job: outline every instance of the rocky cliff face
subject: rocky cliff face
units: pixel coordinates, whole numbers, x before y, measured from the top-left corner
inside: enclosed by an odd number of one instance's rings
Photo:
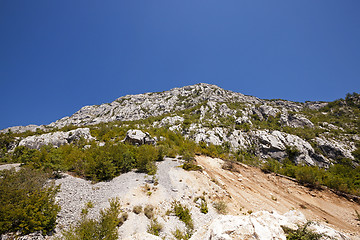
[[[246,150],[251,149],[262,159],[272,158],[280,160],[288,157],[287,150],[292,147],[297,153],[294,160],[297,164],[301,163],[326,167],[342,158],[354,159],[352,152],[357,149],[357,145],[360,139],[356,129],[359,117],[358,113],[351,112],[351,107],[357,106],[359,95],[349,95],[346,100],[338,101],[338,112],[324,111],[329,103],[323,102],[312,102],[300,103],[283,100],[265,100],[226,90],[214,85],[201,83],[195,85],[177,88],[162,92],[123,96],[110,103],[84,107],[70,117],[65,117],[46,126],[39,126],[31,125],[24,127],[14,127],[2,130],[3,133],[9,131],[21,133],[27,131],[51,131],[71,125],[80,127],[85,126],[95,126],[101,123],[107,123],[115,121],[138,121],[141,129],[141,119],[152,119],[152,127],[166,127],[198,142],[217,145],[228,145],[234,150]],[[21,141],[20,145],[38,148],[44,144],[60,145],[68,141],[65,133],[53,133],[49,135],[30,137]],[[349,123],[342,123],[340,118],[353,120]],[[337,115],[341,116],[336,119]]]

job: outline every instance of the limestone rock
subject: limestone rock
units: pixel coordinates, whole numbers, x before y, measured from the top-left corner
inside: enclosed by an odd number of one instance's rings
[[[128,131],[124,140],[122,141],[135,145],[151,144],[155,144],[156,143],[155,139],[151,138],[151,136],[147,132],[145,133],[140,130],[128,130]]]
[[[80,128],[66,132],[58,132],[48,133],[40,135],[35,135],[27,137],[23,139],[19,142],[19,146],[25,146],[32,149],[40,149],[42,146],[47,145],[51,145],[55,147],[58,147],[65,144],[71,143],[82,138],[89,141],[94,140],[95,140],[95,138],[91,136],[89,128]]]
[[[310,109],[313,110],[318,110],[326,106],[327,105],[329,104],[327,102],[313,101],[308,101],[305,103],[305,107]]]
[[[271,116],[272,117],[276,117],[276,116],[280,111],[280,110],[271,106],[267,105],[261,105],[259,108],[260,113],[261,113],[264,118]]]
[[[10,131],[10,132],[17,133],[22,133],[28,131],[32,132],[36,132],[37,129],[41,130],[45,130],[46,129],[44,125],[39,126],[37,125],[28,125],[26,126],[17,126],[6,128],[2,130],[0,130],[0,133],[6,133]]]
[[[240,125],[244,123],[250,123],[248,124],[252,125],[252,123],[249,117],[247,116],[242,116],[240,117],[235,120],[235,124]]]
[[[172,126],[183,122],[184,120],[184,118],[179,116],[175,116],[173,117],[166,117],[161,120],[158,126],[161,127],[169,125]]]
[[[195,106],[201,103],[208,101],[208,106],[210,103],[227,102],[242,102],[256,104],[262,102],[258,98],[237,93],[223,89],[214,85],[201,83],[195,85],[172,89],[168,91],[124,96],[117,99],[113,102],[104,104],[84,107],[70,117],[65,117],[49,125],[51,127],[56,127],[60,128],[70,124],[78,126],[90,125],[118,120],[123,121],[130,121],[143,119],[152,116],[158,116],[172,112],[187,109]],[[219,108],[226,114],[232,111],[225,106]]]
[[[297,136],[290,134],[278,131],[259,130],[251,132],[253,142],[254,140],[259,151],[263,158],[271,157],[277,159],[281,159],[286,157],[286,147],[292,147],[298,150],[298,153],[295,159],[296,164],[303,163],[310,165],[324,166],[328,166],[329,162],[326,158],[321,155],[316,154],[310,143]]]
[[[353,151],[357,150],[354,144],[346,144],[342,142],[334,140],[335,139],[328,139],[317,137],[315,140],[319,147],[324,153],[328,157],[334,160],[337,160],[343,158],[348,158],[353,160],[354,158],[352,155],[352,151]]]
[[[191,238],[191,240],[207,240],[205,239],[218,240],[249,239],[277,239],[286,240],[286,236],[281,226],[285,226],[296,230],[298,226],[306,223],[306,219],[302,213],[295,211],[291,211],[283,215],[281,215],[276,212],[261,211],[245,216],[234,216],[228,215],[220,216],[211,223],[204,235],[200,231]],[[344,240],[349,238],[345,235],[335,230],[323,225],[316,223],[312,223],[308,228],[318,233],[327,234],[321,239],[340,239]]]
[[[284,125],[289,126],[295,128],[308,126],[306,127],[314,127],[314,125],[310,120],[299,114],[287,114],[289,113],[285,110],[281,115],[280,118],[280,122]]]
[[[126,240],[161,240],[163,239],[159,237],[145,232],[143,233],[139,233],[135,234],[130,237],[123,239]]]
[[[11,240],[15,239],[20,240],[45,240],[45,237],[41,234],[42,233],[38,231],[27,235],[25,235],[24,236],[13,234],[5,234],[0,236],[1,237],[0,239],[3,240]]]

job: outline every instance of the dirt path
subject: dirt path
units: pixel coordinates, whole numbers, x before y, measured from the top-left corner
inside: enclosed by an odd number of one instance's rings
[[[319,221],[325,223],[331,227],[349,234],[354,238],[360,238],[360,222],[356,220],[356,215],[355,210],[360,212],[360,205],[337,195],[328,190],[311,190],[291,180],[272,174],[265,174],[261,170],[256,168],[238,164],[234,165],[234,171],[223,170],[221,167],[224,161],[217,159],[197,155],[196,159],[198,164],[202,166],[204,170],[203,174],[207,175],[211,180],[224,189],[227,194],[223,194],[219,193],[217,197],[222,199],[228,203],[230,214],[244,214],[253,211],[265,210],[270,211],[275,210],[282,214],[294,209],[301,211],[309,220]]]

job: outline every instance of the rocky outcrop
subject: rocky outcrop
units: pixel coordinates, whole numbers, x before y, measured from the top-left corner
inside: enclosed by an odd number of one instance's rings
[[[38,130],[46,130],[46,127],[43,125],[40,126],[36,125],[28,125],[26,126],[17,126],[6,128],[2,130],[0,130],[0,133],[5,133],[9,132],[18,133],[23,133],[28,131],[32,132],[36,132]]]
[[[315,165],[323,167],[327,167],[330,163],[326,158],[321,155],[316,154],[311,144],[299,137],[294,135],[278,131],[258,130],[250,133],[253,137],[251,138],[255,147],[260,151],[260,155],[264,158],[271,157],[280,160],[287,157],[287,151],[289,147],[295,150],[295,155],[293,160],[296,164],[300,164]]]
[[[178,124],[182,123],[184,120],[184,118],[179,116],[174,116],[172,117],[167,117],[163,118],[160,122],[154,122],[153,126],[156,127],[172,126]]]
[[[297,164],[305,164],[314,166],[327,167],[329,166],[330,162],[327,158],[315,152],[311,144],[298,136],[278,131],[262,130],[258,130],[245,132],[238,130],[229,131],[229,129],[217,127],[210,129],[204,128],[197,124],[195,124],[190,127],[190,132],[196,132],[192,135],[188,135],[188,137],[193,139],[197,142],[205,142],[206,144],[221,145],[225,143],[229,143],[231,148],[235,150],[240,149],[250,149],[255,150],[257,155],[263,159],[272,158],[279,160],[281,160],[288,156],[290,147],[294,152],[294,159],[291,159]]]
[[[262,102],[260,99],[250,96],[246,96],[240,93],[236,93],[231,91],[226,90],[214,85],[201,83],[195,85],[172,89],[168,91],[153,93],[149,93],[134,95],[128,95],[117,99],[111,103],[102,104],[98,106],[86,106],[80,109],[80,110],[70,117],[65,117],[49,125],[51,127],[56,127],[60,128],[70,124],[78,126],[91,125],[103,122],[109,122],[117,120],[122,121],[130,121],[143,119],[152,116],[158,116],[169,113],[190,108],[207,101],[212,102],[241,102],[255,104]],[[222,108],[221,106],[221,111],[228,112],[224,105]]]
[[[327,102],[313,101],[308,101],[305,103],[305,107],[310,109],[313,110],[318,110],[326,106],[327,105],[329,104]]]
[[[284,110],[281,115],[280,118],[280,123],[281,121],[282,125],[289,126],[294,128],[303,127],[309,127],[313,128],[314,126],[314,125],[310,120],[303,116],[299,114],[289,114],[287,110]]]
[[[343,158],[347,158],[353,160],[354,158],[352,154],[352,152],[356,150],[356,148],[354,144],[346,144],[342,142],[331,139],[327,139],[318,137],[314,139],[318,146],[327,157],[335,161]]]
[[[280,111],[280,110],[271,106],[267,105],[261,105],[258,109],[260,114],[262,115],[262,118],[267,118],[271,116],[272,117],[276,117],[276,116]]]
[[[27,137],[23,139],[19,142],[19,146],[23,146],[27,147],[31,149],[40,149],[42,146],[47,145],[51,145],[55,147],[58,147],[62,145],[71,143],[82,138],[88,141],[95,140],[95,138],[91,136],[89,128],[80,128],[66,132],[56,132],[39,135],[35,135]]]
[[[205,234],[199,233],[194,235],[190,240],[204,240],[208,239],[214,240],[249,239],[279,239],[286,240],[286,236],[281,226],[284,226],[296,230],[298,226],[306,223],[306,219],[302,213],[295,211],[291,211],[283,215],[281,215],[275,212],[260,211],[247,216],[233,216],[229,215],[221,216],[214,220],[208,228]],[[311,223],[308,227],[308,229],[323,235],[322,239],[342,239],[340,240],[350,239],[342,233],[324,225],[316,223]]]
[[[135,145],[152,144],[152,145],[156,144],[156,143],[155,139],[151,138],[151,136],[147,132],[145,133],[140,130],[128,130],[128,131],[124,140],[122,141]]]

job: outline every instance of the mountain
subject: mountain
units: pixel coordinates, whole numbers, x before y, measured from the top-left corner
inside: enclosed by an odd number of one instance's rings
[[[301,235],[311,236],[316,239],[360,239],[358,231],[360,192],[360,96],[356,92],[334,102],[309,102],[301,103],[278,99],[266,100],[226,90],[214,85],[202,83],[162,92],[123,96],[110,103],[83,107],[71,116],[60,119],[48,125],[18,126],[0,130],[0,192],[4,194],[0,199],[0,232],[3,239],[13,239],[15,234],[26,234],[20,239],[53,239],[59,237],[65,240],[85,238],[80,234],[91,235],[93,239],[221,239],[285,239],[291,236],[295,239]],[[51,178],[55,185],[48,184]],[[9,171],[3,169],[15,168]]]
[[[292,160],[297,164],[302,163],[328,168],[331,164],[339,161],[344,158],[350,159],[355,166],[359,163],[358,155],[352,153],[358,149],[360,139],[359,134],[360,119],[359,114],[359,94],[348,95],[346,100],[340,100],[333,102],[312,102],[298,103],[279,99],[273,100],[266,100],[226,90],[214,85],[201,83],[195,85],[172,89],[168,91],[123,96],[110,103],[83,107],[71,116],[63,118],[46,126],[40,126],[30,125],[26,127],[11,127],[0,132],[20,132],[40,130],[44,132],[53,131],[67,126],[84,127],[119,121],[141,121],[145,119],[151,122],[152,127],[167,127],[198,143],[203,142],[209,145],[225,145],[235,151],[250,151],[262,159],[274,158],[280,161],[291,155]]]

